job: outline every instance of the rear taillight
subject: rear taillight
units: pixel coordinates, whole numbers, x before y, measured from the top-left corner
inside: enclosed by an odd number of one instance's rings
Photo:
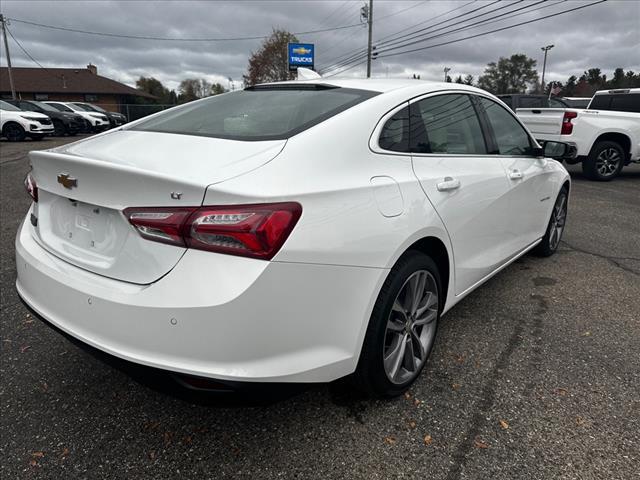
[[[31,197],[34,202],[38,202],[38,191],[36,183],[31,173],[28,173],[24,181],[24,185],[26,190]]]
[[[572,134],[573,126],[571,120],[577,117],[577,112],[566,111],[564,114],[562,123],[561,132],[562,135],[568,135]]]
[[[123,212],[130,222],[143,237],[149,240],[197,249],[269,260],[277,253],[288,237],[301,215],[302,208],[297,202],[192,208],[128,208]]]
[[[183,226],[189,215],[193,213],[194,208],[162,208],[148,207],[146,208],[129,208],[124,210],[124,214],[140,234],[144,238],[158,242],[181,246],[185,246],[183,234]]]

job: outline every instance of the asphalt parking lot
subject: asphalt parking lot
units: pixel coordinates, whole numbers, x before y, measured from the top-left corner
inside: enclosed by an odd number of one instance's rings
[[[573,184],[568,223],[560,252],[548,260],[525,256],[469,296],[443,318],[431,362],[408,395],[390,402],[358,399],[340,384],[321,385],[257,404],[238,399],[197,403],[160,392],[93,358],[30,316],[15,294],[14,235],[30,203],[21,183],[27,171],[26,151],[66,143],[68,138],[16,144],[0,143],[1,211],[1,402],[0,475],[3,479],[28,478],[73,479],[243,478],[482,479],[637,479],[640,471],[640,166],[627,167],[620,178],[606,184],[583,180],[578,167],[571,167]]]

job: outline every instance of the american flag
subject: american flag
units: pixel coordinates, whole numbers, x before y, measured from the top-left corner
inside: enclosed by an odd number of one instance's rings
[[[553,81],[552,86],[550,91],[550,95],[558,95],[561,91],[562,89],[560,85]]]

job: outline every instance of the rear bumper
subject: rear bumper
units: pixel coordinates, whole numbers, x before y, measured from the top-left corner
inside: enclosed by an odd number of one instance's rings
[[[39,315],[56,327],[84,343],[124,360],[169,371],[222,380],[246,382],[326,382],[354,372],[373,303],[388,270],[380,269],[262,261],[189,250],[173,270],[152,285],[137,285],[105,278],[70,265],[47,252],[32,239],[29,222],[24,222],[16,238],[17,290],[24,302]]]

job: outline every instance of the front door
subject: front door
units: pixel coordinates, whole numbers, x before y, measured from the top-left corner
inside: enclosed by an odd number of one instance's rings
[[[455,267],[455,292],[460,294],[487,276],[513,255],[506,237],[512,212],[507,198],[510,187],[503,164],[499,158],[488,154],[487,145],[476,110],[469,95],[456,93],[430,95],[411,103],[410,137],[414,170],[427,196],[440,216],[448,232],[452,244]]]
[[[505,168],[510,187],[508,202],[512,210],[508,234],[508,238],[511,243],[510,249],[514,251],[522,250],[543,236],[547,225],[552,207],[555,201],[553,195],[555,184],[550,180],[554,170],[548,163],[553,161],[533,156],[534,143],[526,130],[510,111],[491,99],[484,97],[477,97],[489,126],[493,153],[499,158]]]

